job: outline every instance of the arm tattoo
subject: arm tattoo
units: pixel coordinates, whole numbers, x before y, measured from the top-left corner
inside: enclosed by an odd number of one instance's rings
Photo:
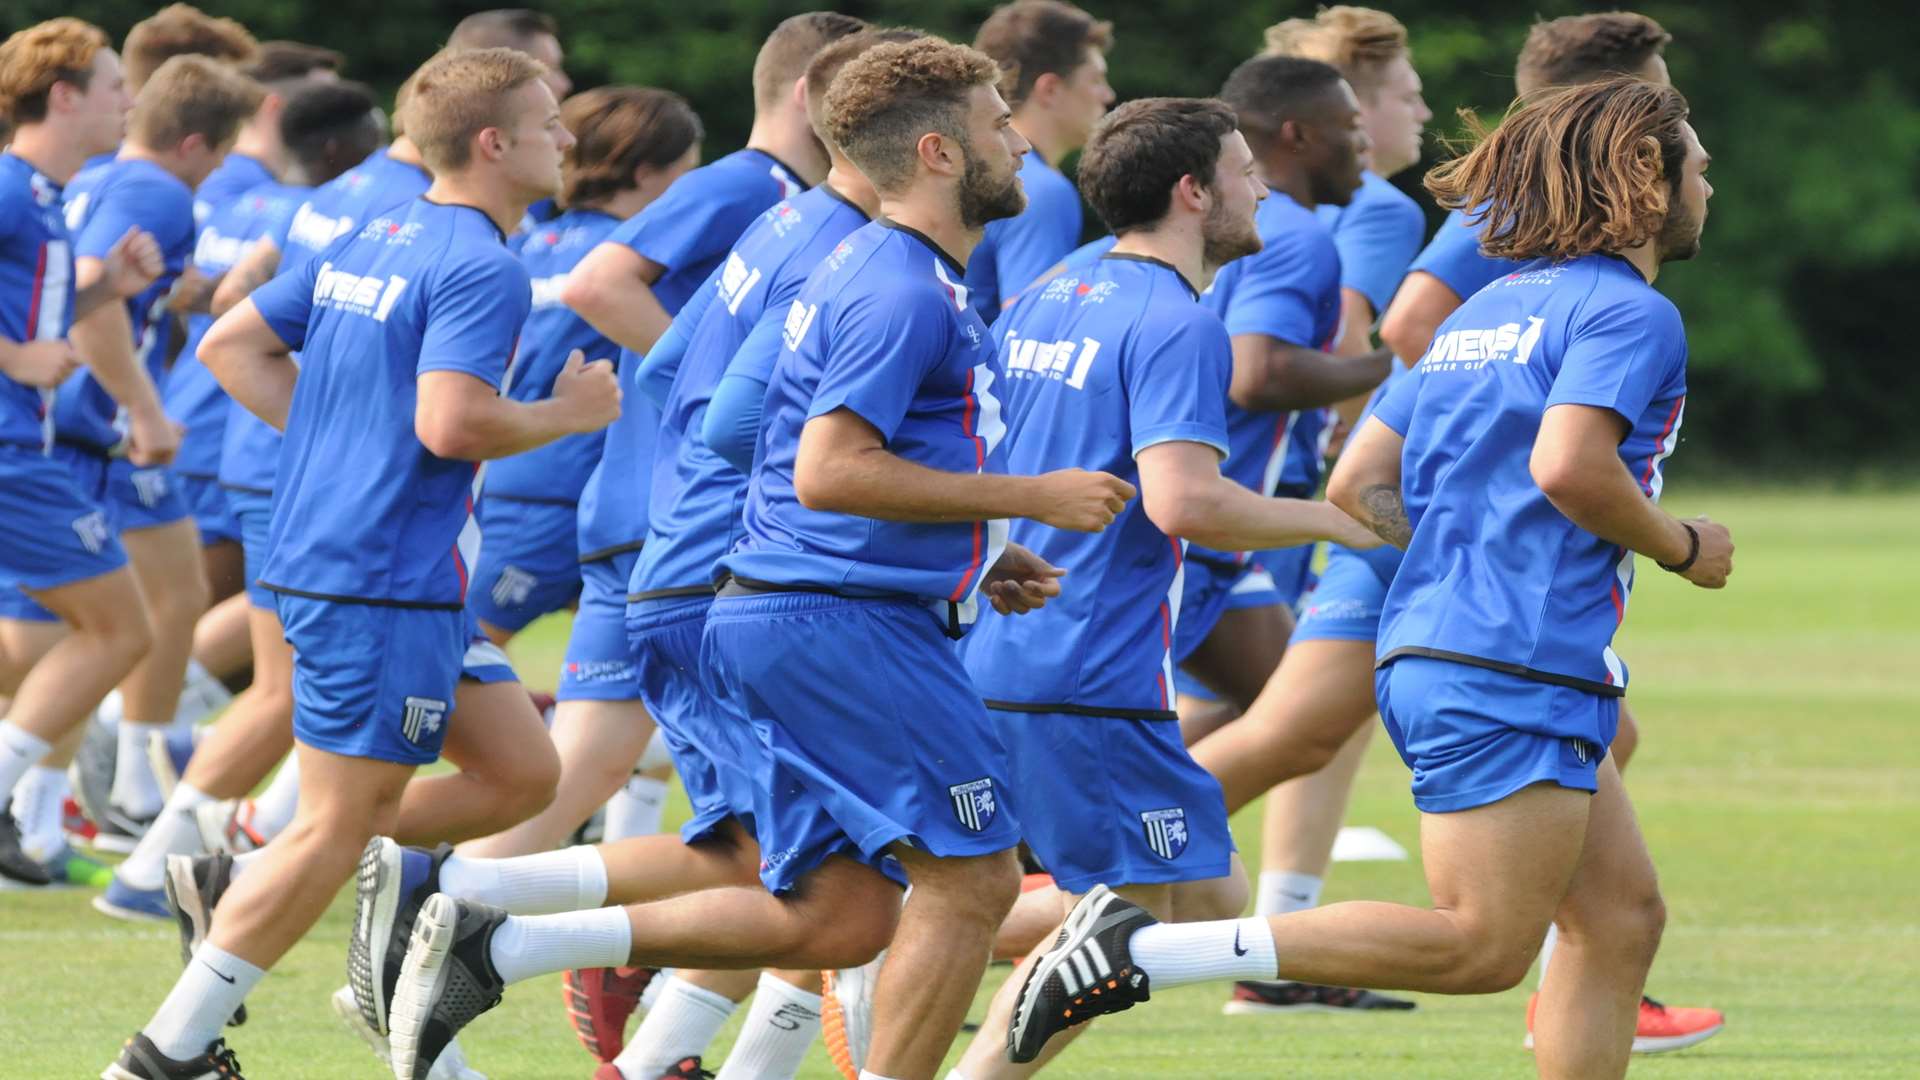
[[[1397,486],[1380,484],[1367,487],[1361,491],[1359,500],[1364,516],[1362,523],[1387,543],[1403,550],[1407,548],[1411,540],[1412,529]]]

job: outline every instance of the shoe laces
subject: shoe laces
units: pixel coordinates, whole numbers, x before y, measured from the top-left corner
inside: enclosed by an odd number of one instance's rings
[[[1668,1011],[1666,1006],[1661,1002],[1647,995],[1643,995],[1641,1001],[1642,1006],[1653,1010],[1657,1012],[1664,1013]]]
[[[223,1077],[229,1076],[237,1080],[244,1080],[241,1073],[241,1066],[235,1050],[220,1039],[209,1046],[207,1057],[209,1063],[217,1068]]]

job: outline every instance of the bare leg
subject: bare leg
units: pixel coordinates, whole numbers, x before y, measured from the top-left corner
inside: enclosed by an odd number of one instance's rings
[[[255,678],[247,690],[240,694],[198,745],[183,777],[186,783],[218,800],[245,796],[284,758],[293,744],[292,649],[286,642],[276,613],[250,606],[247,611]]]
[[[557,704],[550,740],[558,755],[560,780],[553,798],[539,813],[505,830],[464,845],[461,853],[489,857],[503,857],[549,850],[560,845],[627,781],[654,728],[640,702],[572,700]]]
[[[1183,736],[1190,746],[1250,708],[1281,661],[1293,624],[1291,613],[1282,605],[1227,610],[1204,640],[1182,664],[1184,670],[1221,697],[1218,704],[1183,698],[1181,711]]]
[[[70,631],[64,622],[45,622],[0,618],[0,716],[4,716],[11,701],[11,695],[16,692],[27,675]]]
[[[153,629],[152,645],[121,684],[127,720],[156,727],[170,722],[177,706],[194,637],[195,624],[208,607],[209,593],[201,561],[198,530],[190,518],[164,525],[125,532],[121,535]]]
[[[21,681],[14,695],[8,719],[16,726],[48,742],[58,742],[81,723],[148,648],[152,637],[132,574],[124,569],[29,595],[59,616],[72,631],[49,649]]]
[[[1364,723],[1358,727],[1328,765],[1311,774],[1285,782],[1269,793],[1264,807],[1261,864],[1264,870],[1289,872],[1323,879],[1327,873],[1332,847],[1345,817],[1353,786],[1374,728]]]
[[[480,683],[464,679],[459,683],[442,753],[446,759],[460,767],[457,773],[413,779],[407,786],[392,836],[403,844],[437,843],[490,834],[524,821],[551,803],[560,775],[559,762],[545,728],[522,685],[517,682]]]
[[[250,613],[254,610],[244,592],[221,599],[198,620],[195,627],[191,654],[212,676],[225,682],[244,674],[253,661],[250,633]]]
[[[200,551],[204,574],[209,590],[210,602],[215,606],[243,592],[246,585],[243,548],[237,541],[226,540],[201,545]]]
[[[1194,759],[1220,781],[1229,813],[1237,811],[1280,782],[1316,771],[1332,760],[1355,731],[1373,714],[1373,646],[1369,643],[1316,640],[1297,643],[1282,657],[1276,671],[1245,716],[1193,746]]]

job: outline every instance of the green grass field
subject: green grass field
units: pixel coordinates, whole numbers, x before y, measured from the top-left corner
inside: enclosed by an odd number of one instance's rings
[[[1920,501],[1912,496],[1718,495],[1681,490],[1667,500],[1676,513],[1708,512],[1732,525],[1739,549],[1733,587],[1713,595],[1646,568],[1621,651],[1631,665],[1644,740],[1627,778],[1663,877],[1671,920],[1649,990],[1676,1003],[1712,1004],[1728,1011],[1728,1030],[1695,1051],[1635,1062],[1635,1074],[1671,1078],[1920,1077],[1920,862],[1914,838],[1920,835],[1920,694],[1910,666],[1920,655],[1920,576],[1913,567]],[[1053,1074],[1088,1077],[1342,1077],[1477,1078],[1531,1076],[1530,1058],[1520,1048],[1525,991],[1478,999],[1423,998],[1418,1013],[1389,1017],[1228,1018],[1221,1015],[1222,988],[1176,989],[1082,1039]],[[161,999],[177,968],[172,927],[139,928],[95,915],[82,892],[0,895],[0,1078],[93,1076]],[[232,1033],[249,1076],[268,1079],[380,1076],[366,1050],[335,1023],[324,998],[343,981],[349,905],[343,900],[252,996],[253,1022]],[[520,986],[464,1040],[471,1062],[498,1080],[589,1076],[592,1063],[566,1030],[556,978]],[[1377,826],[1414,849],[1418,831],[1402,768],[1384,739],[1377,739],[1349,820]],[[1327,896],[1426,902],[1417,864],[1339,864]],[[535,684],[550,683],[565,631],[550,621],[516,649],[523,673]],[[1235,819],[1243,850],[1256,854],[1257,809]],[[817,1047],[801,1076],[834,1076]],[[1005,973],[992,971],[980,1002]],[[731,1032],[708,1060],[716,1068]]]

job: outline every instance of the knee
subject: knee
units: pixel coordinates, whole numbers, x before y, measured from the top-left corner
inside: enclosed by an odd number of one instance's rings
[[[1245,910],[1250,896],[1249,884],[1244,874],[1237,874],[1197,884],[1202,887],[1176,888],[1174,899],[1174,921],[1183,922],[1215,921],[1238,918]]]
[[[860,887],[817,898],[816,916],[802,921],[805,927],[791,944],[789,966],[800,968],[843,969],[866,965],[892,942],[902,909],[900,889],[876,874]]]
[[[555,799],[561,779],[561,769],[558,756],[549,741],[534,745],[525,755],[513,759],[507,778],[507,796],[520,815],[519,820],[525,820],[545,810]]]
[[[115,661],[129,665],[135,663],[151,649],[155,636],[153,627],[143,607],[137,601],[125,608],[114,612],[95,623],[80,627],[81,631],[94,634]]]
[[[1022,873],[1015,850],[1010,850],[989,855],[948,860],[938,876],[913,875],[914,887],[928,889],[930,894],[939,895],[944,908],[949,907],[957,911],[961,917],[976,919],[996,930],[1011,910],[1020,893]]]
[[[194,627],[211,604],[211,590],[203,572],[195,572],[170,583],[159,596],[153,597],[155,622],[170,629],[185,628],[189,641]]]
[[[1510,925],[1502,927],[1465,927],[1432,958],[1437,964],[1441,992],[1468,995],[1500,993],[1518,986],[1525,978],[1539,950],[1545,928],[1531,934]]]

